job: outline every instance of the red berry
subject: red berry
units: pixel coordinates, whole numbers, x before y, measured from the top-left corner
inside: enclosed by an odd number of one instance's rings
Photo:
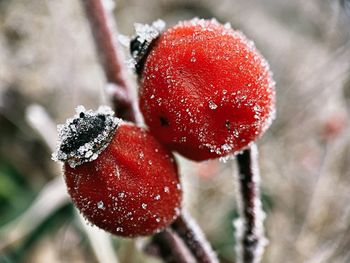
[[[150,49],[143,59],[137,59],[140,77],[140,107],[146,122],[154,136],[168,147],[193,160],[204,160],[210,158],[215,158],[239,151],[261,136],[270,125],[274,116],[275,106],[274,83],[267,63],[251,41],[247,40],[243,34],[219,23],[214,20],[203,20],[195,19],[190,21],[182,22],[162,33],[152,44]]]
[[[82,111],[73,119],[69,120],[67,124],[61,127],[62,142],[57,154],[57,159],[64,161],[64,174],[69,193],[74,203],[81,213],[93,224],[113,234],[129,237],[150,235],[167,226],[178,216],[181,199],[181,191],[176,164],[172,156],[149,132],[134,125],[125,123],[113,117],[111,113],[86,111]]]

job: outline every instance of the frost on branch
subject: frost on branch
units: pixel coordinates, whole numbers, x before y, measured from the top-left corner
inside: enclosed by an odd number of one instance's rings
[[[260,177],[257,160],[258,156],[257,146],[255,144],[251,144],[250,148],[245,150],[237,156],[239,171],[237,178],[237,200],[240,217],[233,223],[236,230],[236,249],[237,263],[260,263],[264,251],[264,247],[267,245],[268,241],[265,236],[263,223],[265,218],[265,214],[263,210],[260,195]]]
[[[95,160],[98,156],[108,145],[120,121],[120,119],[113,117],[114,113],[110,108],[105,106],[101,107],[95,112],[91,110],[87,110],[82,106],[78,106],[76,109],[77,114],[72,118],[68,119],[65,124],[58,125],[59,140],[56,152],[52,156],[53,160],[67,162],[73,168],[83,163]]]

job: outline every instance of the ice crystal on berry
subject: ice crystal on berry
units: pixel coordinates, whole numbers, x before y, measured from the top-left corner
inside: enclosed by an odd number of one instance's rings
[[[256,48],[253,42],[249,40],[239,31],[232,29],[229,24],[222,25],[216,20],[194,19],[182,22],[164,31],[151,48],[143,62],[142,69],[139,73],[140,83],[140,108],[145,120],[151,131],[166,146],[190,159],[198,161],[215,158],[234,153],[243,149],[251,142],[259,139],[270,125],[275,115],[275,85],[267,62]]]

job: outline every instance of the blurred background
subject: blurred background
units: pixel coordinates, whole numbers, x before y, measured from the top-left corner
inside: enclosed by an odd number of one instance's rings
[[[349,123],[350,97],[350,0],[235,0],[192,0],[116,0],[114,12],[119,32],[124,35],[132,35],[134,22],[149,23],[161,17],[170,26],[181,20],[195,17],[208,18],[214,17],[221,22],[230,22],[234,28],[243,31],[256,45],[269,62],[277,84],[277,119],[259,143],[263,202],[267,217],[265,223],[269,243],[262,262],[299,262],[318,263],[325,262],[350,263],[350,140]],[[161,262],[141,252],[145,239],[134,240],[111,237],[98,229],[84,224],[67,197],[59,166],[50,159],[56,140],[55,126],[74,114],[74,109],[79,103],[94,109],[109,102],[104,89],[104,75],[98,63],[90,31],[79,0],[0,0],[0,263],[81,262]],[[179,158],[185,194],[184,205],[197,220],[220,257],[221,262],[234,262],[233,220],[237,217],[234,188],[235,163],[214,161],[195,163]],[[130,69],[130,78],[135,79]]]

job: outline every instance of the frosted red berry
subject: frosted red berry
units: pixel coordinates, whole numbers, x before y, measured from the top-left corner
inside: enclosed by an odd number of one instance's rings
[[[255,47],[241,32],[233,30],[230,26],[223,25],[214,20],[206,20],[194,19],[189,21],[182,22],[160,34],[152,43],[148,52],[143,52],[143,58],[136,60],[140,81],[140,105],[145,121],[156,138],[168,147],[193,160],[204,160],[210,158],[215,158],[239,151],[261,136],[270,125],[274,117],[275,107],[275,98],[274,83],[266,61]],[[132,50],[134,56],[138,53]]]
[[[171,153],[167,150],[147,131],[134,125],[126,123],[112,116],[110,112],[99,113],[88,111],[81,111],[75,118],[68,120],[67,124],[60,127],[61,141],[56,158],[65,162],[64,167],[64,174],[69,194],[78,210],[93,224],[111,233],[121,236],[129,237],[150,235],[168,226],[178,216],[181,199],[181,189],[176,164]]]

